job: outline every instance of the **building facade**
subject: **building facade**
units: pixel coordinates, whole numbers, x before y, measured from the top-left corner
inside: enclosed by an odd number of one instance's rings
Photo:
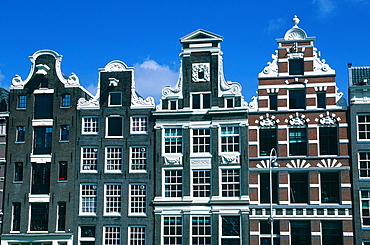
[[[250,244],[270,244],[270,201],[272,201],[274,226],[273,233],[274,244],[336,244],[353,244],[351,192],[347,110],[345,101],[337,90],[335,79],[335,71],[322,59],[314,45],[315,38],[307,36],[304,30],[298,27],[299,19],[295,16],[293,20],[293,27],[286,32],[284,38],[276,40],[278,48],[271,61],[258,76],[258,96],[250,103],[249,120],[249,153],[250,223]],[[272,200],[270,200],[270,160],[274,154],[273,148],[277,151],[277,161],[280,166],[272,169]]]
[[[370,109],[369,91],[370,87],[370,67],[353,67],[350,63],[348,67],[349,75],[349,96],[350,108],[351,136],[350,140],[351,144],[352,173],[353,203],[353,216],[355,235],[356,244],[361,245],[370,245],[370,215],[369,211],[370,197],[370,174],[369,170],[370,166],[370,137],[369,133]]]

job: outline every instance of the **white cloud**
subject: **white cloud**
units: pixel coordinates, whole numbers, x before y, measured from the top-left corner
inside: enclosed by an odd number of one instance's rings
[[[95,96],[97,91],[97,87],[96,84],[91,84],[93,83],[89,84],[87,88],[86,89],[94,96]]]
[[[1,85],[4,80],[5,76],[2,74],[1,73],[2,72],[0,69],[0,82]]]
[[[332,0],[313,0],[314,5],[316,2],[318,5],[318,9],[320,16],[325,16],[332,13],[334,11],[335,7],[335,6]]]
[[[285,21],[285,20],[281,18],[277,18],[279,19],[272,19],[270,20],[268,25],[265,29],[264,31],[269,34],[274,34],[282,28],[283,25],[284,27]]]
[[[147,59],[142,63],[138,63],[134,64],[135,72],[136,91],[145,98],[151,96],[155,98],[157,104],[162,95],[162,88],[166,85],[170,85],[174,87],[178,79],[179,72],[175,71],[171,69],[166,65],[161,65],[157,63],[157,62],[153,60]]]

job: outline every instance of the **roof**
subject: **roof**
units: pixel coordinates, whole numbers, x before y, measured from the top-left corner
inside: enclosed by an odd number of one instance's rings
[[[370,83],[370,66],[366,67],[350,67],[349,80],[350,78],[350,85],[369,85]]]

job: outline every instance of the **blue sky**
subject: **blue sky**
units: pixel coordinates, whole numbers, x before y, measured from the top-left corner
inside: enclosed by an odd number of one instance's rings
[[[29,56],[38,50],[51,49],[63,55],[62,72],[67,75],[73,72],[79,77],[81,85],[92,91],[97,87],[98,69],[103,67],[112,60],[121,60],[131,67],[135,67],[135,78],[138,92],[145,97],[150,95],[155,97],[157,103],[164,85],[175,85],[178,75],[180,60],[178,55],[181,51],[180,38],[198,29],[204,29],[224,37],[222,48],[224,55],[224,73],[227,80],[242,83],[245,100],[249,102],[257,89],[257,76],[270,60],[277,47],[275,39],[283,37],[286,31],[292,27],[291,20],[295,14],[301,20],[299,27],[305,30],[308,36],[317,38],[316,45],[326,63],[336,70],[339,89],[347,95],[347,63],[352,62],[354,66],[370,66],[370,0],[288,0],[280,1],[272,0],[258,1],[236,0],[161,1],[137,0],[106,1],[88,0],[62,1],[0,0],[0,86],[8,89],[12,79],[16,73],[25,80],[30,70]]]

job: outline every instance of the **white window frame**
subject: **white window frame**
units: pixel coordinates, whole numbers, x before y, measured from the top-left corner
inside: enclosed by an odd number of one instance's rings
[[[81,134],[88,135],[97,135],[99,134],[99,130],[100,122],[99,117],[95,116],[83,116],[82,119],[82,130]]]
[[[109,146],[105,148],[105,172],[108,173],[122,173],[122,165],[123,151],[122,147],[114,146]]]
[[[149,118],[146,116],[131,116],[130,121],[130,130],[131,134],[148,134],[148,130]]]
[[[99,152],[98,147],[94,146],[84,146],[82,147],[81,148],[81,170],[80,168],[81,173],[97,173],[98,171],[98,158]],[[84,159],[84,154],[90,154],[90,157],[85,157]],[[87,152],[87,149],[90,149],[89,152]],[[86,148],[86,153],[85,151]],[[95,165],[95,170],[94,168]]]
[[[212,132],[210,128],[193,128],[191,131],[191,152],[192,154],[201,155],[209,155],[210,157],[212,150],[212,138],[211,136]],[[194,135],[195,131],[201,132],[201,130],[205,130],[203,132],[204,134],[202,135]],[[209,151],[199,151],[199,148],[203,147],[205,150],[207,146],[209,147]],[[198,146],[198,152],[194,152],[194,147],[197,146]],[[196,144],[194,144],[194,139],[198,139],[198,143]],[[203,139],[204,142],[203,143],[199,143],[199,139]],[[209,141],[209,145],[205,143],[208,137]],[[209,135],[205,134],[206,131],[207,130],[209,131]]]
[[[220,179],[220,185],[219,192],[220,198],[235,199],[239,199],[241,195],[241,186],[242,188],[241,181],[241,169],[237,167],[232,168],[228,167],[229,168],[220,168],[219,175],[220,173],[219,181]],[[233,179],[235,178],[234,176],[238,176],[239,178],[239,182],[234,181],[228,182],[224,182],[222,178],[222,172],[225,171],[236,171],[236,170],[238,171],[238,175],[233,175]],[[229,194],[230,190],[235,194],[230,196],[229,195],[225,196],[223,196],[223,185],[228,186],[233,185],[234,187],[239,184],[239,188],[238,189],[234,188],[231,190],[229,188],[225,189]],[[236,192],[239,192],[239,195],[236,195]]]
[[[161,224],[162,230],[162,243],[160,244],[167,245],[177,245],[177,243],[165,243],[165,238],[179,238],[183,241],[182,236],[183,238],[183,217],[179,215],[165,215],[167,216],[162,216],[162,226]],[[171,218],[178,219],[179,217],[181,222],[179,226],[176,221],[175,224],[171,224],[170,221],[168,225],[164,223],[164,220],[167,218],[169,221]],[[167,225],[168,227],[167,231],[172,231],[176,232],[179,230],[178,228],[180,225],[181,229],[181,234],[165,234],[164,231],[166,227]],[[172,230],[171,227],[174,227]],[[179,245],[183,243],[181,242],[181,243]]]
[[[221,125],[219,131],[220,138],[219,143],[219,149],[220,153],[224,154],[227,153],[240,153],[241,146],[240,133],[241,129],[240,126],[232,125]],[[236,136],[237,138],[238,136],[238,143],[235,143],[233,139],[233,143],[228,143],[228,139],[226,142],[227,143],[222,143],[222,138],[227,138],[229,137],[233,137],[234,140]],[[229,134],[230,133],[222,134],[222,128],[233,128],[233,133]],[[228,149],[228,146],[232,145],[233,151],[222,151],[222,146],[225,145]],[[238,128],[239,133],[235,133],[235,128]],[[237,144],[238,145],[238,149],[236,152],[235,150]],[[229,131],[228,129],[227,132]]]
[[[95,183],[83,183],[81,184],[80,185],[80,202],[79,215],[82,216],[96,216],[97,212],[97,184]],[[85,212],[83,211],[84,203],[90,205],[85,205],[86,208],[85,209],[93,210],[95,211]],[[84,191],[90,191],[91,193],[86,195],[82,195]],[[86,188],[84,189],[84,186],[89,186],[89,189]],[[83,200],[84,198],[88,198],[88,200]]]
[[[360,209],[361,225],[362,228],[370,228],[370,225],[364,225],[363,218],[364,218],[363,214],[362,210],[363,211],[362,203],[365,201],[370,205],[370,193],[370,189],[360,189],[359,192],[359,196],[360,200],[359,203]],[[368,192],[368,196],[367,198],[363,198],[362,195],[362,191],[364,191]],[[366,218],[370,219],[370,215],[366,217]],[[370,206],[368,208],[369,212],[370,210]]]
[[[235,97],[225,97],[224,100],[224,108],[235,108]],[[232,107],[228,107],[227,104],[228,100],[232,100]]]
[[[148,156],[148,147],[144,146],[131,146],[130,149],[130,167],[129,172],[136,173],[145,173],[147,172]],[[136,169],[137,166],[140,169]]]
[[[190,241],[191,239],[191,244],[196,245],[202,245],[206,243],[202,243],[198,240],[197,244],[192,242],[193,238],[208,238],[211,242],[211,233],[212,235],[211,226],[211,221],[212,223],[211,216],[209,215],[194,215],[192,216],[191,217],[191,226],[190,230],[191,232],[191,236]],[[203,218],[204,222],[207,219],[209,219],[209,223],[207,224],[204,223],[206,222],[201,223],[199,222],[195,223],[193,222],[193,218],[196,218],[198,221]],[[198,234],[194,234],[193,231],[196,230],[198,231]],[[209,230],[209,234],[206,234],[206,231]]]
[[[174,155],[182,155],[183,151],[183,129],[178,127],[175,127],[171,128],[165,128],[161,131],[163,131],[163,138],[162,136],[163,142],[163,149],[162,151],[163,155],[171,154]],[[173,145],[173,143],[169,143],[169,144],[170,150],[172,146],[176,147],[176,151],[174,152],[171,151],[166,153],[166,139],[170,139],[175,137],[176,141]],[[176,134],[175,136],[169,135],[171,136],[166,136],[166,130],[176,130]],[[181,152],[177,152],[177,148],[181,143]],[[178,135],[178,132],[181,131],[181,135]],[[180,144],[178,142],[180,139]]]
[[[172,99],[173,100],[169,99],[171,100],[168,100],[168,110],[172,111],[174,111],[178,110],[178,100],[176,100]],[[171,103],[174,102],[175,104],[175,109],[173,109],[171,110]]]
[[[22,141],[18,141],[19,134],[20,132],[24,132],[25,135],[26,131],[26,128],[27,130],[26,126],[16,126],[16,138],[15,142],[18,143],[24,143],[25,141],[25,137],[26,137],[24,134],[24,140]]]
[[[147,212],[147,186],[146,184],[138,183],[140,184],[134,183],[130,183],[132,184],[129,184],[129,206],[128,210],[129,216],[146,216]]]
[[[96,235],[96,226],[94,225],[80,225],[78,228],[78,240],[79,242],[82,241],[95,242],[96,238],[95,239]],[[93,237],[82,237],[82,233],[81,228],[82,227],[85,226],[94,226],[95,228],[95,236]]]
[[[183,196],[183,187],[182,189],[183,183],[183,169],[181,168],[165,168],[164,167],[162,177],[163,175],[162,182],[163,180],[162,187],[163,185],[162,192],[162,196],[165,198],[177,199],[181,199]],[[167,171],[181,171],[181,182],[172,183],[170,182],[166,183],[166,175],[165,175]],[[179,185],[181,188],[181,196],[179,196],[171,197],[171,194],[172,192],[176,193],[179,192],[178,189]],[[167,185],[170,186],[177,186],[175,190],[170,189],[168,192],[166,191],[166,187]],[[169,193],[170,195],[167,198],[166,193]],[[177,181],[178,177],[179,178],[177,174],[175,177]],[[169,177],[168,179],[170,179]]]
[[[128,244],[142,245],[146,245],[146,227],[144,226],[129,226],[128,229]]]
[[[194,110],[208,110],[212,108],[212,95],[209,91],[209,93],[190,93],[191,100],[190,101],[191,105],[191,109]],[[194,109],[193,100],[193,95],[200,95],[200,108],[198,109]],[[206,94],[210,96],[210,108],[204,108],[204,95]]]
[[[122,185],[118,183],[110,183],[104,185],[104,216],[121,216],[122,210]]]
[[[122,244],[121,233],[121,226],[104,226],[103,229],[103,241],[102,241],[104,245],[108,245],[113,244],[121,245]],[[108,239],[109,239],[107,242],[106,244],[106,241]]]
[[[192,173],[191,184],[192,182],[191,189],[191,194],[193,198],[201,198],[206,199],[211,197],[212,193],[212,174],[210,169],[192,169]],[[195,178],[194,173],[196,172],[200,172],[203,171],[203,172],[208,171],[209,173],[209,177],[205,176],[201,177],[198,176],[197,178],[206,180],[209,179],[209,183],[206,182],[208,181],[202,181],[206,183],[199,183],[195,184],[194,182]],[[210,194],[209,196],[205,196],[203,197],[198,195],[198,197],[195,197],[197,196],[193,194],[196,192],[205,194],[208,190]],[[206,189],[199,190],[195,190],[195,188],[196,186],[206,188]]]
[[[105,137],[108,138],[123,138],[124,132],[124,120],[123,116],[119,115],[110,115],[106,117],[106,128]],[[108,122],[110,118],[121,118],[122,127],[121,129],[121,133],[122,131],[121,135],[116,135],[118,136],[112,135],[114,136],[108,135],[109,129],[109,124]]]
[[[370,180],[370,151],[359,151],[358,154],[358,165],[359,175],[359,179],[364,180]],[[361,170],[366,170],[368,174],[367,173],[367,177],[361,177]],[[361,162],[367,162],[367,167],[365,168],[361,168]],[[361,159],[360,155],[362,154],[360,153],[364,153],[368,156],[367,157],[366,159]]]
[[[368,122],[366,121],[366,117],[369,116],[370,116],[370,114],[358,114],[357,116],[356,114],[357,130],[357,136],[356,136],[358,141],[361,142],[369,142],[370,140],[370,138],[360,139],[359,134],[360,134],[360,129],[360,125],[365,125],[365,129],[368,124],[370,127],[370,121]],[[365,118],[365,122],[361,123],[359,122],[359,118],[360,116],[364,116]],[[370,130],[366,130],[366,129],[363,131],[361,131],[362,132],[365,132],[365,134],[370,133]]]
[[[109,91],[108,100],[108,105],[109,107],[113,107],[122,106],[122,92],[115,91],[111,91],[110,93]],[[120,104],[114,105],[111,104],[111,94],[120,94]]]

